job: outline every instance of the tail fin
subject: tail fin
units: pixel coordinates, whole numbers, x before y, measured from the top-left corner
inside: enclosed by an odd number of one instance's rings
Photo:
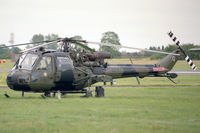
[[[159,67],[163,67],[167,70],[165,71],[169,71],[173,68],[177,61],[178,57],[174,55],[168,55],[162,59],[157,63],[155,65]],[[173,51],[173,53],[178,54],[180,51],[180,49],[175,49],[177,50]]]

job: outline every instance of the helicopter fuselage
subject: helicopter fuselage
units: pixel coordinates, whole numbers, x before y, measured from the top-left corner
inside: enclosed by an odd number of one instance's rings
[[[80,65],[75,65],[75,62],[71,58],[68,53],[64,52],[46,52],[40,54],[32,52],[26,53],[28,54],[23,54],[12,69],[7,76],[7,80],[8,87],[14,90],[28,92],[44,92],[65,91],[81,90],[86,87],[90,86],[97,82],[113,82],[113,79],[119,78],[132,77],[141,77],[139,78],[148,77],[167,77],[166,72],[169,71],[166,67],[158,65],[147,65],[125,64],[111,64],[95,66],[87,66],[83,65],[84,63]],[[174,61],[172,65],[176,64]],[[165,62],[167,61],[165,58]]]

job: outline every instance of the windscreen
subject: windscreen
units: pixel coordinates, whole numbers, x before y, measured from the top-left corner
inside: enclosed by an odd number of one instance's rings
[[[33,67],[37,58],[38,58],[38,55],[34,54],[32,54],[28,53],[30,54],[25,54],[21,56],[19,60],[18,67],[20,69],[32,70]]]

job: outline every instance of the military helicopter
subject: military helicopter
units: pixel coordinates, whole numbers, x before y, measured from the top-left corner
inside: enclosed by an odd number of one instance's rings
[[[180,43],[171,31],[168,34],[176,44],[179,47],[172,53],[136,48],[124,46],[105,43],[94,42],[90,42],[85,40],[77,40],[73,38],[59,38],[55,40],[50,41],[34,42],[35,43],[44,43],[44,44],[28,49],[24,50],[23,53],[7,76],[6,78],[7,84],[9,88],[18,91],[22,91],[22,96],[24,96],[24,92],[37,92],[44,93],[44,97],[50,96],[50,92],[54,94],[54,97],[57,92],[59,98],[61,94],[74,93],[85,93],[85,96],[88,97],[92,96],[92,92],[90,89],[91,85],[98,82],[103,82],[105,86],[108,81],[113,85],[113,80],[117,78],[136,77],[139,85],[139,78],[150,77],[166,77],[174,83],[173,79],[177,77],[177,73],[167,73],[172,69],[176,62],[180,52],[183,52],[186,60],[192,68],[194,70],[198,69],[196,67],[180,46]],[[88,47],[86,44],[93,44],[101,46],[108,46],[122,48],[126,48],[140,50],[144,51],[164,54],[168,54],[168,55],[155,64],[145,64],[141,65],[137,64],[109,64],[104,61],[111,57],[110,53],[102,51],[96,51]],[[50,45],[55,42],[57,43],[61,43],[61,47],[60,50],[45,50],[43,46]],[[104,97],[104,88],[101,86],[97,86],[95,90],[96,94],[96,97]],[[75,44],[85,49],[83,50],[73,49],[70,44]],[[23,43],[5,47],[11,47],[32,44],[34,43]]]

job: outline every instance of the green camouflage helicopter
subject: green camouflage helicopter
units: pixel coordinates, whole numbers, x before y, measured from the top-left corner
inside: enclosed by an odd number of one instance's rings
[[[6,80],[9,88],[18,91],[22,91],[22,96],[24,96],[24,92],[37,92],[44,93],[43,97],[49,96],[51,92],[52,93],[57,93],[60,98],[61,94],[74,93],[85,93],[86,97],[92,96],[92,92],[90,89],[91,85],[98,82],[103,82],[105,86],[106,82],[113,84],[113,79],[119,78],[132,77],[136,77],[139,84],[138,78],[151,77],[166,77],[173,82],[172,79],[177,77],[177,73],[168,73],[173,67],[177,61],[177,57],[179,56],[179,52],[183,52],[185,56],[185,60],[189,63],[193,70],[197,69],[196,67],[186,54],[183,49],[179,46],[180,43],[171,31],[168,34],[176,44],[179,47],[172,53],[143,49],[111,44],[106,43],[90,42],[83,40],[77,40],[73,38],[60,38],[51,41],[35,42],[34,43],[46,43],[41,45],[25,50],[12,69],[8,74]],[[122,48],[136,49],[139,50],[164,54],[169,54],[157,63],[152,65],[146,64],[141,65],[135,64],[108,64],[103,60],[111,57],[110,53],[101,51],[97,52],[90,48],[84,44],[92,44]],[[56,51],[57,50],[45,50],[43,46],[49,45],[56,42],[61,42],[61,49]],[[96,97],[104,97],[104,88],[101,86],[97,86],[95,90],[96,94]],[[72,48],[71,44],[78,45],[86,50],[80,50]],[[26,43],[24,44],[18,44],[5,47],[11,47],[24,45],[33,44],[33,43]],[[84,89],[88,87],[89,89]]]

